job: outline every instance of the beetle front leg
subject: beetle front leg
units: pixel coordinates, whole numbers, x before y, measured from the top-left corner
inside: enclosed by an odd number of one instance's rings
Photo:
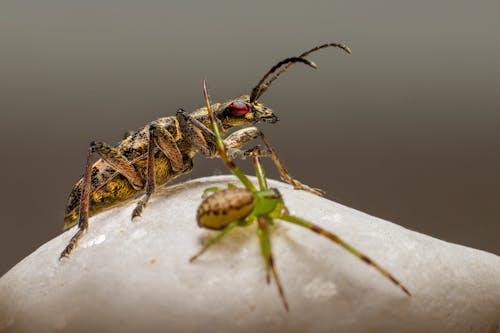
[[[322,196],[324,193],[321,189],[312,188],[292,178],[291,176],[280,160],[276,152],[264,135],[257,127],[249,127],[237,131],[228,136],[224,141],[225,146],[227,147],[231,155],[239,157],[247,156],[248,152],[252,152],[253,148],[246,151],[241,151],[240,148],[247,144],[250,140],[255,139],[260,137],[268,150],[261,156],[270,156],[280,173],[282,179],[286,181],[296,189],[304,190],[314,194]]]
[[[262,132],[257,128],[252,126],[238,130],[227,137],[224,141],[224,146],[226,147],[231,158],[236,157],[242,158],[248,155],[246,154],[254,149],[246,151],[239,150],[252,139],[261,138],[267,148],[267,152],[263,156],[269,155],[280,172],[282,179],[286,181],[296,189],[304,190],[314,194],[322,196],[324,193],[321,189],[312,188],[292,178],[280,160],[275,150],[267,140]],[[216,152],[211,150],[209,146],[215,146],[215,134],[203,124],[184,112],[181,108],[177,114],[177,119],[182,130],[192,138],[193,142],[202,152],[205,156],[212,157],[216,156]]]
[[[280,160],[274,148],[270,144],[266,137],[261,133],[260,137],[264,143],[267,148],[269,155],[273,161],[280,172],[282,179],[286,180],[290,184],[296,189],[304,190],[317,195],[322,196],[326,193],[322,190],[317,188],[312,188],[292,178]]]

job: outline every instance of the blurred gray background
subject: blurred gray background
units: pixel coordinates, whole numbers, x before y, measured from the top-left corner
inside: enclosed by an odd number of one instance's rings
[[[0,275],[32,251],[61,232],[65,202],[72,185],[83,173],[86,150],[91,139],[116,144],[127,130],[138,128],[158,117],[172,115],[179,106],[191,111],[202,105],[201,80],[207,77],[213,100],[225,100],[249,92],[264,73],[278,61],[323,42],[343,41],[353,49],[351,57],[335,49],[323,50],[309,57],[320,66],[315,72],[300,64],[281,77],[261,100],[280,115],[280,123],[260,126],[276,147],[292,175],[310,185],[324,188],[329,199],[442,239],[500,254],[500,99],[500,3],[496,1],[244,1],[179,2],[171,1],[4,1],[0,2],[0,142],[1,160]],[[228,172],[220,161],[208,161],[198,155],[194,172],[184,179]],[[277,178],[272,165],[268,163],[269,176]]]

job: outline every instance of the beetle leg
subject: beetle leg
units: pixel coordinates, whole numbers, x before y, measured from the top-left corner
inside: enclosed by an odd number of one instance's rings
[[[200,130],[207,139],[210,142],[216,143],[216,139],[215,135],[211,129],[206,126],[201,122],[197,119],[188,114],[184,113],[184,116],[188,122],[189,122],[194,126]]]
[[[168,158],[170,160],[173,171],[180,171],[183,167],[183,160],[182,155],[176,143],[174,138],[171,133],[167,131],[164,127],[153,124],[150,127],[152,131],[152,140]]]
[[[237,149],[242,147],[247,144],[251,140],[257,138],[261,135],[261,131],[256,127],[251,127],[243,128],[229,135],[223,140],[225,145],[229,149]]]
[[[266,146],[267,148],[267,152],[273,161],[280,172],[282,179],[286,181],[290,184],[296,189],[304,190],[317,195],[322,196],[325,192],[320,189],[310,187],[292,178],[280,160],[274,148],[270,144],[262,132],[261,133],[260,137]]]
[[[268,150],[260,151],[260,156],[270,156],[280,173],[282,179],[286,181],[296,189],[304,190],[317,195],[323,195],[324,193],[322,190],[310,187],[292,178],[291,176],[280,160],[274,148],[270,144],[262,132],[262,131],[257,128],[252,126],[252,127],[243,128],[233,133],[224,139],[224,145],[228,148],[228,152],[231,158],[235,157],[244,158],[250,155],[251,156],[256,147],[250,149],[245,151],[241,151],[240,148],[247,144],[250,140],[255,139],[260,137]]]
[[[147,160],[147,172],[146,189],[146,193],[137,204],[132,214],[132,220],[136,217],[141,215],[141,214],[148,202],[150,197],[154,191],[155,187],[155,183],[154,152],[155,145],[153,137],[154,135],[154,128],[152,125],[149,129],[148,151]]]
[[[251,140],[260,137],[267,149],[261,156],[269,156],[271,158],[278,169],[283,180],[287,181],[290,184],[296,189],[304,190],[317,195],[324,195],[323,190],[312,188],[292,178],[291,176],[280,160],[274,148],[270,144],[262,132],[257,127],[248,127],[237,131],[228,136],[224,141],[225,146],[230,149],[231,156],[248,156],[249,152],[253,152],[253,148],[247,151],[240,151],[238,150]]]
[[[130,161],[115,148],[103,142],[95,141],[91,143],[91,147],[94,152],[98,153],[101,158],[107,163],[113,167],[114,169],[127,178],[127,179],[136,190],[141,190],[144,186],[144,182],[141,176]]]
[[[202,197],[202,200],[206,199],[209,196],[214,193],[226,189],[221,187],[215,186],[212,187],[206,188],[203,193],[201,199]],[[230,183],[228,183],[227,186],[227,188],[231,189],[232,188],[237,188],[234,184]]]
[[[181,131],[186,137],[190,139],[194,146],[198,148],[204,155],[208,157],[212,157],[216,156],[216,152],[215,137],[214,133],[201,123],[186,113],[182,108],[177,111],[176,117]]]
[[[155,169],[154,160],[155,148],[158,147],[167,157],[170,161],[172,170],[175,172],[181,170],[183,167],[183,160],[182,155],[174,140],[173,136],[164,128],[153,123],[149,128],[149,136],[148,145],[147,162],[146,193],[137,204],[137,205],[132,214],[132,219],[141,215],[156,187],[155,180]]]
[[[88,229],[89,205],[90,199],[91,182],[92,162],[92,154],[93,150],[92,143],[88,150],[86,166],[80,198],[79,216],[78,229],[77,233],[72,237],[69,243],[60,255],[60,259],[68,257],[71,253],[76,247],[83,236],[84,232]]]

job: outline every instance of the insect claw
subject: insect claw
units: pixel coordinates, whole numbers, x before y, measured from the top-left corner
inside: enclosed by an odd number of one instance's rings
[[[307,191],[308,192],[319,196],[323,196],[327,193],[323,190],[318,188],[309,187],[308,185],[303,184],[296,180],[294,180],[295,183],[293,184],[294,188],[294,189],[299,190]]]
[[[327,193],[323,190],[318,188],[309,188],[308,192],[309,190],[310,192],[319,196],[323,196]]]
[[[131,221],[135,221],[136,218],[141,216],[142,211],[142,207],[137,207],[133,210],[131,218]]]

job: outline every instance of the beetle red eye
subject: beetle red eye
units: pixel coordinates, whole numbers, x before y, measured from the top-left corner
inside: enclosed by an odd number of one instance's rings
[[[247,104],[242,102],[232,102],[226,109],[227,112],[234,116],[242,116],[249,112],[249,108]]]

